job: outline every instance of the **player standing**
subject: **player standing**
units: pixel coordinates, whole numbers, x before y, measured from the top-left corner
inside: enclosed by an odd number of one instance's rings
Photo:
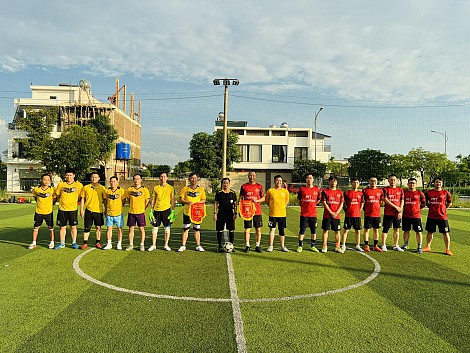
[[[417,246],[417,254],[422,252],[421,244],[422,242],[422,232],[421,209],[425,207],[426,203],[425,195],[420,191],[416,189],[417,181],[414,177],[408,180],[408,189],[404,191],[403,221],[402,221],[404,244],[401,249],[406,250],[408,247],[408,243],[410,236],[410,232],[412,227],[416,234]]]
[[[382,244],[381,251],[387,251],[386,242],[389,229],[393,226],[393,235],[394,245],[393,250],[401,252],[404,250],[399,245],[399,231],[401,227],[403,206],[404,202],[404,194],[403,189],[397,186],[398,179],[396,175],[392,174],[388,178],[389,186],[383,187],[384,199],[384,210],[382,236]]]
[[[78,204],[83,186],[79,181],[75,181],[75,173],[69,169],[65,173],[65,181],[60,182],[55,190],[55,194],[59,202],[59,208],[57,216],[57,224],[60,228],[59,232],[60,236],[60,243],[53,249],[57,250],[65,247],[66,232],[67,222],[71,228],[72,248],[78,250],[77,239],[78,209]]]
[[[364,197],[362,192],[359,188],[359,180],[356,178],[351,178],[351,189],[344,191],[344,202],[345,218],[344,222],[342,238],[342,250],[346,252],[346,241],[349,230],[353,228],[355,232],[355,238],[356,244],[355,249],[360,252],[364,252],[360,245],[360,230],[362,229],[361,222],[361,212],[364,202]]]
[[[96,235],[96,248],[101,249],[102,247],[100,243],[101,233],[101,227],[104,223],[104,219],[103,215],[104,207],[103,202],[106,198],[106,188],[99,183],[100,178],[98,172],[92,172],[90,176],[91,184],[86,185],[81,192],[81,199],[80,214],[83,219],[84,217],[84,240],[81,249],[84,250],[87,248],[88,240],[92,226],[95,225]]]
[[[269,247],[267,248],[267,252],[272,252],[276,225],[278,227],[281,251],[285,252],[289,251],[285,245],[286,214],[286,208],[289,202],[289,193],[283,186],[283,179],[281,175],[276,175],[274,178],[275,187],[271,188],[266,192],[265,199],[266,204],[269,206],[269,218],[268,227],[270,228],[269,239]]]
[[[41,185],[33,188],[33,196],[36,202],[36,205],[34,219],[34,228],[32,234],[32,242],[27,249],[32,249],[36,248],[36,243],[39,229],[44,221],[49,228],[50,238],[49,249],[54,249],[54,235],[53,212],[53,207],[55,200],[55,189],[51,185],[51,178],[49,174],[43,174],[41,177]]]
[[[145,251],[144,243],[145,239],[145,230],[146,222],[145,211],[149,203],[150,197],[149,190],[144,186],[142,186],[142,176],[136,173],[133,177],[133,185],[126,190],[125,198],[129,199],[129,211],[127,224],[129,228],[129,246],[124,250],[129,251],[133,250],[133,241],[136,224],[138,226],[140,234],[140,251]]]
[[[160,181],[160,185],[156,185],[153,190],[153,195],[151,203],[150,216],[152,227],[152,244],[148,249],[148,251],[152,251],[156,249],[156,243],[158,232],[158,228],[162,223],[164,227],[164,245],[163,249],[167,251],[172,251],[168,244],[170,236],[170,230],[171,224],[174,220],[174,212],[175,204],[174,187],[167,183],[168,179],[168,175],[167,172],[161,172],[159,176]]]
[[[439,233],[443,234],[444,243],[446,248],[445,255],[454,256],[450,249],[450,230],[447,215],[447,210],[452,204],[452,197],[450,193],[442,188],[443,182],[441,178],[435,178],[434,183],[434,189],[427,191],[425,195],[426,197],[426,203],[429,209],[426,225],[427,237],[427,245],[421,250],[424,252],[431,252],[431,243],[433,239],[433,234],[436,230],[436,225],[439,229]]]
[[[369,186],[363,189],[364,201],[364,248],[365,252],[370,252],[370,248],[368,243],[369,237],[369,230],[373,227],[373,237],[374,245],[373,250],[378,252],[382,252],[381,248],[378,245],[379,229],[381,226],[381,205],[383,201],[383,190],[377,187],[377,178],[373,176],[369,180]]]
[[[229,232],[229,242],[233,244],[234,242],[235,222],[237,215],[236,208],[237,210],[237,197],[235,192],[230,189],[230,179],[226,177],[221,181],[222,189],[215,194],[214,211],[214,220],[216,223],[216,227],[218,247],[218,252],[223,252],[222,242],[223,232],[225,227]],[[234,247],[233,251],[235,251]]]
[[[297,252],[302,252],[303,248],[303,242],[306,230],[308,228],[310,229],[311,237],[311,250],[315,252],[319,252],[315,245],[316,239],[317,217],[317,206],[321,200],[321,193],[320,188],[314,185],[314,178],[312,173],[307,173],[306,178],[306,186],[302,186],[299,190],[297,196],[300,206],[300,220]]]
[[[321,252],[326,254],[327,250],[327,246],[328,234],[330,229],[334,231],[335,243],[335,252],[344,253],[340,246],[340,231],[341,227],[340,222],[340,214],[343,207],[344,199],[342,191],[337,188],[337,178],[331,175],[328,180],[329,182],[329,188],[323,189],[322,192],[322,201],[324,209],[322,224],[323,236],[323,246]]]
[[[190,173],[188,178],[189,184],[182,189],[180,193],[180,202],[184,205],[183,216],[183,225],[182,244],[178,250],[178,252],[182,252],[186,250],[186,244],[188,237],[190,228],[192,223],[190,216],[190,206],[195,203],[201,202],[205,203],[206,198],[205,189],[197,184],[198,179],[198,175],[194,172]],[[200,245],[200,224],[193,224],[193,228],[196,245],[196,251],[203,252],[206,250]]]
[[[124,221],[123,212],[123,207],[125,203],[125,190],[119,186],[119,179],[115,176],[110,177],[110,187],[106,190],[105,211],[106,216],[107,236],[107,244],[104,248],[104,250],[112,249],[112,236],[113,226],[116,225],[118,233],[118,237],[117,250],[122,250],[122,242]]]
[[[244,220],[245,244],[246,242],[245,252],[250,252],[250,232],[252,227],[256,228],[255,229],[255,251],[261,253],[262,251],[260,244],[261,240],[261,229],[263,225],[262,216],[261,203],[265,201],[265,198],[262,185],[256,182],[256,172],[251,170],[248,174],[248,182],[242,185],[240,191],[240,198],[246,200],[251,200],[254,204],[256,209],[252,220]]]

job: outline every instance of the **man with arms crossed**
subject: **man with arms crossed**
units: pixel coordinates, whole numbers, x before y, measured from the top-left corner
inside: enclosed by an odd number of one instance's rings
[[[106,216],[107,236],[107,244],[104,250],[112,249],[112,236],[113,226],[116,225],[118,233],[118,241],[116,249],[118,250],[122,250],[122,241],[124,221],[123,212],[123,207],[125,203],[125,190],[119,186],[119,179],[115,176],[110,177],[110,187],[106,190],[105,211]]]
[[[380,220],[381,214],[381,205],[383,201],[383,190],[377,187],[377,178],[373,175],[369,180],[369,186],[363,189],[364,201],[364,248],[365,252],[370,252],[370,249],[368,241],[369,239],[369,230],[373,227],[373,235],[374,245],[373,250],[378,252],[382,252],[381,248],[378,246],[379,230],[381,226]]]
[[[256,228],[255,229],[255,251],[261,253],[262,251],[260,244],[261,240],[261,229],[263,225],[262,220],[262,216],[261,203],[265,201],[265,198],[262,185],[256,182],[256,172],[250,171],[248,174],[248,182],[242,185],[240,191],[240,199],[251,200],[255,205],[256,210],[252,220],[248,221],[244,220],[245,239],[246,245],[245,252],[250,252],[250,232],[252,227]]]
[[[142,178],[140,174],[135,174],[133,177],[133,185],[126,190],[125,198],[129,199],[129,211],[127,224],[129,228],[129,246],[124,250],[129,251],[133,250],[133,241],[136,224],[139,228],[140,236],[140,251],[145,251],[144,243],[145,239],[145,225],[146,227],[145,211],[149,203],[150,197],[149,190],[144,186],[142,186]]]
[[[447,210],[452,204],[452,197],[450,193],[442,188],[443,182],[441,178],[435,178],[434,183],[434,189],[427,191],[425,195],[426,197],[426,203],[429,209],[426,225],[427,237],[427,245],[421,250],[424,252],[431,252],[431,243],[433,239],[433,234],[436,230],[438,226],[440,234],[443,234],[444,242],[446,247],[445,254],[452,256],[454,256],[450,249],[450,230],[447,215]]]
[[[405,250],[408,248],[408,243],[410,236],[410,232],[412,227],[416,234],[417,246],[417,254],[422,252],[421,244],[422,242],[422,232],[421,209],[425,207],[426,203],[425,195],[420,191],[416,189],[417,181],[414,177],[413,178],[408,179],[408,189],[404,191],[404,195],[403,218],[402,222],[404,242],[402,249]]]
[[[182,244],[178,250],[178,252],[182,252],[186,250],[186,243],[188,238],[189,232],[192,222],[191,223],[190,213],[191,211],[190,206],[195,203],[201,202],[205,202],[206,198],[205,189],[197,184],[198,179],[198,175],[193,171],[188,177],[189,185],[183,188],[180,193],[180,202],[184,205],[183,216],[183,225]],[[196,245],[196,251],[203,252],[206,250],[200,245],[200,224],[193,224],[193,228]]]
[[[98,172],[92,172],[90,176],[91,183],[82,188],[81,196],[82,200],[81,201],[80,214],[83,219],[84,217],[84,242],[81,248],[82,250],[86,249],[92,225],[95,224],[96,234],[96,248],[101,249],[102,247],[100,243],[101,231],[101,227],[104,223],[103,213],[104,209],[103,200],[106,200],[106,188],[99,183],[100,178]]]
[[[229,233],[229,242],[233,244],[234,242],[235,222],[237,215],[236,208],[237,210],[237,197],[235,192],[230,187],[230,178],[224,177],[221,182],[223,188],[215,194],[214,211],[214,220],[216,223],[216,227],[218,247],[219,253],[224,251],[222,244],[224,229],[227,229]],[[232,251],[236,251],[234,247]]]
[[[148,249],[148,251],[152,251],[156,249],[156,243],[158,232],[158,228],[162,223],[164,227],[164,245],[163,249],[167,251],[172,251],[168,244],[170,236],[170,228],[174,218],[175,199],[173,186],[167,183],[168,177],[167,172],[161,172],[159,178],[161,184],[154,187],[150,210],[150,216],[152,227],[152,244]]]
[[[265,201],[269,208],[269,218],[268,227],[270,228],[269,239],[269,246],[266,251],[272,253],[276,224],[278,228],[281,248],[281,251],[286,252],[290,251],[285,246],[285,234],[284,230],[286,227],[286,208],[289,201],[289,193],[283,186],[283,181],[282,176],[276,175],[274,178],[275,187],[271,188],[266,192]]]
[[[356,178],[351,178],[351,189],[345,191],[344,196],[344,207],[345,213],[344,228],[342,236],[342,250],[346,252],[346,245],[347,235],[350,229],[354,227],[355,234],[355,238],[356,244],[355,249],[360,252],[364,251],[360,245],[360,230],[362,229],[361,222],[361,212],[364,202],[363,192],[359,190],[359,180]]]
[[[306,186],[303,186],[299,189],[297,197],[300,205],[300,221],[298,241],[299,242],[297,252],[302,253],[304,236],[307,228],[310,228],[311,238],[311,250],[315,252],[319,252],[315,245],[316,239],[317,217],[317,206],[321,200],[321,189],[314,185],[314,178],[312,173],[307,173],[306,178]]]
[[[398,179],[396,175],[392,174],[388,178],[389,186],[383,187],[384,199],[384,214],[383,218],[382,241],[381,251],[387,251],[386,242],[389,229],[393,226],[393,235],[394,245],[393,250],[401,252],[404,250],[398,245],[399,239],[399,231],[401,227],[402,214],[404,201],[403,193],[403,189],[397,186]]]
[[[57,250],[65,247],[66,232],[67,222],[71,227],[72,247],[74,249],[78,249],[77,240],[78,209],[78,203],[83,186],[80,182],[75,181],[75,173],[69,169],[65,173],[65,180],[59,183],[56,189],[55,194],[59,202],[59,210],[57,216],[57,224],[60,228],[59,232],[60,236],[60,243],[53,249]]]
[[[329,188],[323,189],[322,192],[322,202],[324,207],[324,211],[322,224],[323,236],[323,246],[321,252],[326,254],[327,250],[327,246],[328,234],[330,229],[334,231],[335,243],[335,252],[344,253],[340,246],[340,232],[341,228],[340,221],[340,214],[343,207],[344,200],[342,191],[337,188],[337,178],[331,175],[328,180],[329,182]]]
[[[32,242],[27,249],[32,249],[36,248],[36,243],[39,230],[44,220],[49,229],[50,237],[49,249],[54,249],[54,235],[53,212],[53,205],[55,201],[55,192],[54,187],[50,186],[51,182],[51,177],[47,174],[43,174],[41,177],[41,185],[33,188],[33,196],[36,202],[36,205],[34,219],[34,228],[32,234]]]

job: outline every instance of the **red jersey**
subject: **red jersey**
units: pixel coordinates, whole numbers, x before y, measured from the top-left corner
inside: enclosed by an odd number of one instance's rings
[[[249,183],[246,183],[241,186],[240,193],[240,198],[242,198],[246,200],[258,200],[264,196],[263,188],[262,185],[257,183],[253,184]],[[261,207],[260,203],[254,203],[256,208],[255,215],[260,215],[262,214]]]
[[[361,217],[361,212],[362,206],[364,202],[364,197],[362,191],[358,190],[357,191],[351,190],[346,190],[344,193],[344,201],[345,217]]]
[[[424,205],[426,201],[425,196],[421,191],[417,190],[413,191],[407,189],[404,193],[404,198],[403,217],[408,218],[421,218],[421,205]]]
[[[369,187],[367,187],[362,190],[364,197],[364,216],[373,217],[381,217],[381,203],[383,200],[384,195],[382,189],[378,188],[373,189]]]
[[[342,191],[338,189],[334,190],[328,188],[322,190],[322,201],[325,201],[328,206],[332,212],[336,212],[337,211],[344,200]],[[323,216],[323,218],[332,218],[330,213],[325,209]],[[340,219],[340,214],[339,214],[334,218],[336,219]]]
[[[404,196],[403,189],[399,187],[392,188],[387,186],[382,189],[383,190],[384,198],[388,199],[391,203],[399,207],[401,207],[402,202],[404,198]],[[391,216],[397,216],[398,214],[397,210],[391,206],[386,203],[385,204],[384,211],[384,215]]]
[[[317,209],[316,207],[319,201],[321,201],[321,193],[320,189],[316,186],[311,187],[303,186],[299,189],[297,197],[300,202],[301,211],[300,215],[304,217],[317,217]]]
[[[426,197],[427,205],[429,209],[428,218],[435,219],[443,220],[447,220],[447,214],[446,210],[447,210],[446,204],[452,202],[452,197],[450,193],[446,190],[442,190],[438,191],[433,189],[434,190],[428,190],[425,195]]]

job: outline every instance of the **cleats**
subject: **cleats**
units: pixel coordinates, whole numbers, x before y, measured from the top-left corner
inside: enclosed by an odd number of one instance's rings
[[[379,246],[375,245],[373,248],[373,250],[378,252],[382,252],[382,250]]]
[[[133,245],[129,245],[125,250],[126,251],[132,251],[134,249]]]
[[[102,245],[98,242],[99,243],[96,243],[95,247],[98,249],[102,249]]]
[[[244,252],[247,253],[250,251],[250,246],[246,246]]]
[[[318,253],[321,252],[314,246],[312,246],[311,249],[311,251]]]
[[[297,253],[301,253],[303,251],[303,247],[299,246],[297,249]]]
[[[381,249],[383,253],[384,252],[387,252],[388,250],[386,245],[382,245]]]
[[[342,253],[343,255],[344,252],[342,248],[340,247],[335,247],[335,250],[333,251],[340,253]]]
[[[144,244],[140,244],[139,249],[141,251],[145,251],[145,247]]]
[[[83,244],[81,247],[81,250],[83,250],[87,249],[88,245],[87,244]]]
[[[421,248],[417,248],[416,253],[421,254],[422,253],[422,249]]]
[[[197,246],[195,250],[199,252],[204,252],[205,251],[203,247],[199,245],[200,246]]]
[[[109,243],[102,249],[104,250],[108,250],[112,249],[112,245],[113,244]]]
[[[446,249],[445,254],[449,256],[453,256],[453,253],[449,250],[451,249]]]
[[[72,243],[72,248],[75,249],[79,249],[79,247],[77,243]]]
[[[425,246],[427,247],[422,248],[422,252],[431,252],[431,248],[429,246]]]
[[[271,245],[269,246],[268,247],[266,251],[268,252],[272,252],[273,250],[273,246]]]
[[[393,249],[394,251],[403,252],[404,252],[404,248],[403,250],[402,248],[398,246],[394,246]]]
[[[370,252],[370,248],[369,245],[365,245],[364,247],[364,251],[366,252]]]
[[[156,250],[156,246],[153,245],[149,247],[147,251],[150,251],[148,252]]]
[[[288,252],[290,251],[286,248],[288,247],[282,246],[281,249],[282,252]]]
[[[164,249],[166,251],[171,251],[171,249],[168,245],[164,246],[163,250]]]
[[[327,247],[323,247],[321,250],[321,253],[327,253]]]
[[[221,246],[219,246],[217,251],[222,253],[225,252],[224,248]]]
[[[346,250],[346,245],[342,245],[341,248],[343,250],[343,254]]]
[[[49,249],[54,249],[55,244],[53,243],[55,242],[51,241],[48,246]]]
[[[400,248],[403,250],[407,250],[408,249],[408,245],[406,244],[405,244]]]
[[[365,250],[361,248],[361,246],[360,245],[356,245],[355,248],[356,251],[360,252],[364,252]],[[369,250],[370,252],[370,249]]]
[[[65,244],[61,243],[60,243],[56,246],[55,246],[54,250],[58,250],[64,248],[65,248]]]
[[[182,245],[183,246],[179,246],[181,247],[176,251],[180,252],[184,252],[186,250],[186,246]]]
[[[119,241],[116,248],[118,250],[122,250],[122,245]]]
[[[36,248],[36,244],[32,243],[28,246],[29,251],[30,250],[35,249]]]
[[[256,246],[255,248],[255,252],[260,253],[262,253],[262,250],[260,246]]]

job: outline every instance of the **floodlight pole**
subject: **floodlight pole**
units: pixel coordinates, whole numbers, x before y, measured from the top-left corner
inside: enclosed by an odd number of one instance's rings
[[[315,112],[314,121],[314,160],[317,161],[317,118],[319,114],[324,108],[325,107],[320,107],[319,111],[317,112]]]
[[[447,157],[447,143],[448,139],[446,131],[443,132],[445,133],[443,133],[435,130],[431,130],[432,133],[436,133],[442,135],[444,138],[444,153]]]

